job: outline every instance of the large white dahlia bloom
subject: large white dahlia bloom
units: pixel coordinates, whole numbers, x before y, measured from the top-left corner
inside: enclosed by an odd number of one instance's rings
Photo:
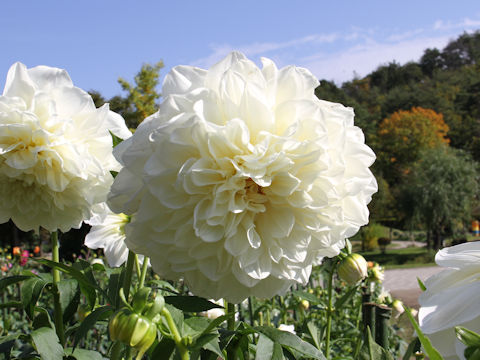
[[[137,130],[133,137],[122,143],[114,153],[124,167],[115,180],[108,198],[112,211],[135,215],[126,228],[127,244],[133,251],[150,256],[153,269],[168,279],[184,278],[193,293],[209,298],[224,298],[231,302],[238,302],[250,295],[266,298],[285,291],[295,282],[305,283],[309,277],[313,261],[320,257],[336,255],[344,245],[344,240],[369,221],[367,205],[377,188],[376,181],[368,168],[374,161],[375,155],[364,143],[363,132],[353,125],[354,111],[341,105],[320,100],[313,95],[318,82],[306,69],[290,66],[279,70],[269,59],[262,59],[263,69],[259,68],[242,54],[234,52],[208,70],[187,66],[177,66],[166,76],[162,92],[164,97],[159,112],[147,118]]]
[[[107,104],[97,110],[89,94],[73,85],[69,76],[65,70],[43,66],[27,69],[22,63],[16,63],[9,70],[3,94],[0,98],[0,223],[12,220],[22,231],[37,230],[40,226],[51,231],[67,231],[73,227],[79,228],[83,220],[90,218],[92,205],[105,201],[106,197],[113,180],[109,170],[118,170],[120,166],[112,154],[112,141],[109,130],[121,138],[125,138],[131,135],[121,116],[110,111]]]
[[[440,250],[436,255],[435,260],[438,265],[447,268],[425,280],[426,291],[421,294],[419,298],[420,309],[418,314],[420,327],[446,360],[465,359],[464,354],[465,346],[455,336],[454,326],[461,326],[476,332],[480,332],[480,308],[479,304],[480,288],[480,242],[462,244]]]

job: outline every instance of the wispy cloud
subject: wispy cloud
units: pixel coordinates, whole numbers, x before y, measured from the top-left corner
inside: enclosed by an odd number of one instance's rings
[[[233,46],[232,44],[212,45],[212,52],[206,57],[193,61],[192,64],[206,69],[221,59],[233,50],[239,50],[256,61],[261,56],[269,57],[277,62],[278,66],[293,64],[307,68],[316,76],[321,79],[333,80],[338,84],[352,79],[355,75],[364,76],[375,69],[380,65],[395,61],[402,64],[411,61],[417,61],[422,55],[425,49],[434,47],[441,49],[446,46],[448,42],[464,31],[470,31],[480,27],[480,18],[466,18],[455,22],[451,21],[439,20],[429,26],[402,32],[388,31],[371,28],[352,28],[348,31],[341,33],[313,34],[303,37],[280,42],[257,42],[240,46]]]

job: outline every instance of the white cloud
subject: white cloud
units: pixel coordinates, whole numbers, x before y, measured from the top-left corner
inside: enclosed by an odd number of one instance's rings
[[[298,65],[308,68],[314,75],[320,79],[332,80],[338,84],[353,79],[355,74],[362,77],[374,70],[379,66],[395,61],[401,64],[411,61],[417,61],[422,55],[425,49],[434,47],[439,48],[443,48],[450,41],[450,36],[441,36],[439,37],[419,38],[414,40],[402,41],[390,43],[371,43],[367,45],[358,45],[336,53],[313,55],[299,61]]]
[[[321,79],[333,80],[337,84],[353,79],[355,75],[362,77],[374,70],[379,66],[395,61],[401,64],[411,61],[418,61],[428,47],[441,49],[462,32],[472,30],[480,26],[480,19],[465,18],[456,22],[439,20],[430,26],[399,32],[389,33],[388,29],[368,28],[369,29],[354,27],[349,32],[337,33],[315,34],[296,39],[280,42],[252,43],[237,47],[227,44],[212,46],[212,51],[210,55],[192,62],[192,65],[207,68],[220,60],[233,50],[237,50],[244,53],[250,58],[257,61],[260,56],[265,56],[273,59],[279,67],[291,64],[308,68],[314,75]]]

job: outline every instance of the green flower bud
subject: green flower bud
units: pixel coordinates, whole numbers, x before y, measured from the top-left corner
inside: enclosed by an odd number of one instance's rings
[[[151,288],[147,287],[143,287],[134,294],[132,302],[133,304],[133,308],[136,313],[142,313],[148,300],[151,290]]]
[[[158,294],[155,298],[154,302],[145,307],[143,314],[145,316],[149,319],[155,321],[155,318],[159,315],[165,304],[165,301],[162,295]]]
[[[353,253],[347,256],[341,260],[338,266],[338,273],[339,277],[350,285],[355,284],[360,281],[364,279],[367,275],[367,263],[363,256],[359,254]]]
[[[117,312],[117,314],[110,320],[109,327],[109,331],[112,341],[119,341],[132,347],[139,351],[139,359],[145,353],[155,340],[157,333],[156,324],[146,317],[136,313],[127,308],[123,308]]]

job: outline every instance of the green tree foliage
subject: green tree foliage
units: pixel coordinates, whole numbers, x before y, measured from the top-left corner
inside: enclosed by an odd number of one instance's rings
[[[469,155],[462,151],[445,147],[441,149],[430,149],[422,153],[421,157],[415,164],[407,180],[403,184],[399,203],[403,206],[406,222],[413,226],[423,225],[431,236],[433,248],[440,249],[442,236],[452,234],[463,229],[463,224],[469,222],[474,202],[477,198],[478,192],[478,166]]]
[[[115,99],[115,104],[112,109],[116,108],[123,115],[129,127],[136,128],[144,119],[158,110],[158,100],[161,96],[157,89],[159,82],[159,72],[164,65],[162,60],[154,64],[143,64],[140,70],[134,78],[134,86],[122,78],[118,80],[123,90],[128,94],[126,99]]]

